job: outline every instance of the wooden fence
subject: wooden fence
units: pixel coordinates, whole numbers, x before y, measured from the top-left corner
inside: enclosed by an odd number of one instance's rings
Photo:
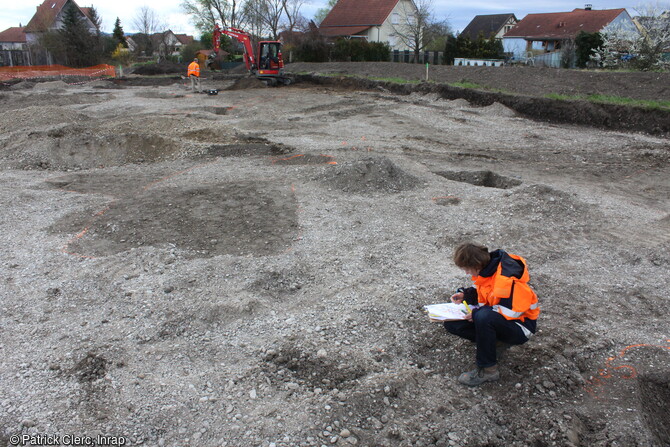
[[[428,63],[436,65],[443,63],[444,57],[443,52],[425,51],[417,53],[409,50],[399,51],[401,50],[393,50],[391,53],[391,62],[408,63],[414,63],[423,64]]]

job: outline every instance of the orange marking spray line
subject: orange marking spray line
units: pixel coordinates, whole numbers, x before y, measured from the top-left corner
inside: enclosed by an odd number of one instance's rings
[[[597,392],[609,382],[605,381],[618,378],[627,380],[636,378],[638,374],[637,369],[632,365],[626,364],[615,366],[614,361],[623,359],[627,352],[633,349],[645,347],[655,347],[670,350],[670,339],[666,340],[667,345],[639,344],[635,344],[627,346],[620,351],[617,356],[608,357],[603,368],[598,369],[597,376],[587,381],[584,387],[585,391],[597,399]],[[616,371],[621,374],[615,375],[612,373]]]
[[[72,238],[62,247],[61,252],[65,254],[82,258],[89,259],[95,259],[95,257],[81,254],[79,253],[68,251],[69,246],[73,243],[83,238],[87,234],[91,227],[99,217],[103,216],[112,206],[119,199],[113,198],[111,202],[104,208],[93,215],[84,228]]]
[[[278,161],[285,161],[304,156],[304,154],[300,154],[284,158],[276,159],[272,161],[272,164],[274,164]]]

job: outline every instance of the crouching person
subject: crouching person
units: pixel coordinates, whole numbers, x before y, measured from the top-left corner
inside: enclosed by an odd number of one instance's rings
[[[470,305],[475,306],[465,320],[447,321],[443,324],[448,332],[476,343],[476,369],[459,375],[458,381],[468,386],[477,386],[483,383],[499,379],[497,351],[506,346],[524,344],[536,331],[536,322],[540,312],[536,294],[528,284],[529,274],[525,260],[520,256],[509,254],[502,250],[489,251],[486,247],[472,243],[465,243],[457,247],[454,253],[454,263],[467,274],[472,276],[474,287],[462,288],[450,298],[453,303],[460,303],[465,301]]]

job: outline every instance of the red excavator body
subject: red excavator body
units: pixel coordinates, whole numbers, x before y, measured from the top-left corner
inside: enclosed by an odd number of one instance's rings
[[[246,32],[239,29],[227,27],[221,28],[216,24],[213,33],[213,40],[214,50],[218,55],[220,47],[220,38],[222,34],[232,37],[242,43],[244,50],[243,59],[247,69],[253,75],[271,85],[276,85],[280,83],[287,85],[290,83],[290,78],[284,76],[284,63],[281,51],[281,42],[277,41],[260,41],[258,44],[258,49],[255,53],[251,41],[251,36]]]

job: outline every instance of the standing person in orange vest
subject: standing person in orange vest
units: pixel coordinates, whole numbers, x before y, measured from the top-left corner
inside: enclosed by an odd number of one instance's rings
[[[191,87],[194,92],[199,93],[201,92],[200,79],[200,68],[199,63],[196,57],[190,65],[189,63],[187,74],[191,81]]]
[[[537,296],[528,284],[530,278],[525,259],[498,249],[490,253],[485,246],[471,243],[464,243],[457,247],[454,253],[454,263],[472,278],[475,287],[461,288],[451,297],[451,301],[458,304],[465,302],[469,312],[464,320],[444,321],[444,327],[451,333],[476,343],[476,369],[459,375],[458,382],[470,386],[477,386],[486,382],[498,380],[500,376],[497,363],[499,355],[503,348],[526,343],[536,331],[536,323],[540,312]]]

